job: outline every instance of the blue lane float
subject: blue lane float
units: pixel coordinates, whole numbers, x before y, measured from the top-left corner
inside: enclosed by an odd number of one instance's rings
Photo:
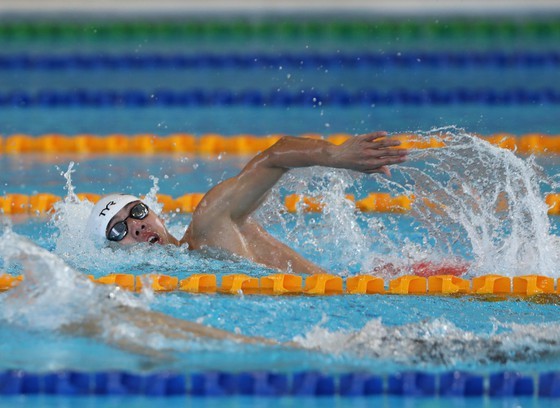
[[[504,397],[513,396],[530,396],[534,394],[534,382],[532,377],[519,374],[519,373],[504,372],[502,373],[497,373],[490,375],[489,382],[490,380],[489,390],[490,396]]]
[[[518,51],[509,53],[501,51],[487,51],[485,52],[410,52],[394,54],[364,53],[310,54],[312,53],[274,55],[268,54],[210,54],[204,53],[191,55],[181,54],[114,54],[110,55],[74,54],[52,55],[22,54],[8,54],[0,55],[0,70],[44,70],[48,71],[65,70],[142,70],[165,69],[234,69],[275,68],[279,67],[305,69],[327,68],[326,69],[367,67],[372,68],[419,68],[423,67],[438,68],[459,68],[478,67],[515,68],[554,67],[560,66],[560,52],[551,51],[545,52]]]
[[[387,390],[389,394],[403,396],[417,397],[424,396],[432,396],[436,395],[436,380],[437,376],[434,374],[419,372],[405,372],[391,375],[388,378]]]
[[[487,396],[496,398],[525,396],[530,397],[560,398],[560,372],[547,372],[536,376],[513,372],[502,372],[486,375],[457,371],[438,374],[417,371],[397,373],[385,376],[362,372],[341,374],[328,374],[311,371],[291,373],[280,373],[263,371],[231,373],[225,372],[206,372],[187,375],[171,372],[161,372],[142,374],[118,371],[94,372],[61,371],[46,373],[34,373],[18,370],[0,371],[0,396],[30,395],[99,396],[131,396],[138,395],[158,397],[179,396],[215,397],[241,395],[266,397],[299,396],[313,397],[328,396],[343,396],[347,397],[385,395],[409,397],[449,397],[454,398]]]
[[[262,91],[255,89],[236,91],[225,89],[210,90],[194,89],[182,90],[160,89],[152,91],[137,89],[119,91],[115,90],[90,90],[80,89],[67,91],[41,90],[36,92],[16,91],[0,93],[0,107],[46,107],[50,108],[63,107],[145,107],[155,106],[176,107],[232,106],[265,107],[290,107],[348,106],[411,105],[417,106],[428,105],[463,105],[468,104],[491,105],[523,105],[560,104],[560,89],[550,87],[538,89],[519,88],[508,89],[471,88],[413,90],[399,89],[384,91],[373,89],[364,89],[353,91],[334,89],[326,91],[308,90],[290,91],[280,90]]]
[[[440,396],[447,397],[469,397],[484,396],[484,377],[477,375],[458,371],[456,372],[445,373],[440,376],[439,392]]]
[[[547,397],[560,398],[560,372],[548,372],[546,373],[541,373],[539,376],[539,382],[538,395],[541,397]]]

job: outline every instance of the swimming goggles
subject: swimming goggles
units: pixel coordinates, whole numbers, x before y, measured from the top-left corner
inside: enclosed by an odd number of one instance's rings
[[[149,209],[144,203],[140,202],[133,206],[130,211],[129,216],[125,218],[125,219],[114,224],[112,228],[108,232],[106,236],[108,240],[117,242],[124,239],[128,233],[128,227],[126,222],[129,217],[134,219],[141,220],[147,217],[149,213]]]

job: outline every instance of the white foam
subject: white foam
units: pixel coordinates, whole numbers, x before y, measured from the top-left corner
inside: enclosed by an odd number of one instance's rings
[[[445,318],[437,318],[432,320],[398,326],[384,325],[380,319],[372,319],[361,329],[356,331],[342,330],[330,330],[318,325],[303,335],[297,337],[293,340],[303,347],[335,355],[344,354],[359,358],[387,360],[398,364],[420,366],[418,365],[449,367],[456,367],[460,365],[486,365],[494,363],[519,362],[537,362],[548,356],[556,356],[560,351],[560,324],[556,323],[499,325],[503,329],[499,332],[492,330],[486,333],[477,333],[459,328]]]
[[[99,318],[109,309],[119,304],[135,307],[146,307],[141,298],[136,298],[115,287],[102,287],[95,285],[84,275],[75,271],[54,254],[37,246],[28,240],[16,234],[7,227],[0,237],[0,256],[9,269],[12,264],[22,264],[23,283],[10,290],[4,298],[0,310],[0,315],[4,321],[30,329],[57,330],[66,325],[85,321],[92,317]],[[111,306],[107,305],[107,298],[112,299]]]

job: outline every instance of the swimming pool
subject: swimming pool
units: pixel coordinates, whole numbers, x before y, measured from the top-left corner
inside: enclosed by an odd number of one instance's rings
[[[381,33],[371,27],[363,33],[356,22],[348,31],[335,20],[315,25],[289,20],[281,30],[268,20],[267,36],[249,35],[245,27],[261,27],[241,20],[236,38],[222,21],[200,24],[204,33],[187,31],[118,28],[116,22],[98,23],[103,36],[77,35],[71,29],[41,29],[39,24],[3,25],[0,72],[1,134],[46,135],[169,134],[178,133],[237,135],[359,133],[381,128],[395,133],[423,129],[426,139],[441,132],[428,129],[453,124],[473,133],[558,134],[558,104],[554,98],[558,62],[553,55],[557,23],[553,18],[525,22],[496,22],[468,40],[463,27],[477,26],[474,21],[449,21],[456,36],[441,33],[428,21],[411,22],[404,30],[398,22]],[[442,386],[444,373],[458,369],[488,379],[490,374],[513,370],[532,379],[558,368],[558,309],[556,297],[522,300],[512,297],[360,295],[326,296],[286,296],[165,293],[131,295],[105,287],[94,288],[39,251],[31,266],[33,282],[1,294],[4,321],[0,326],[1,370],[17,369],[32,373],[68,372],[157,373],[170,371],[187,375],[221,373],[257,372],[288,376],[292,384],[310,384],[318,378],[294,377],[301,372],[322,374],[328,395],[331,380],[349,372],[380,376],[389,391],[389,379],[403,372],[421,371]],[[495,272],[510,277],[533,273],[558,278],[558,218],[547,217],[544,194],[557,191],[558,159],[553,155],[537,156],[536,162],[497,149],[455,128],[447,128],[447,148],[415,151],[407,165],[395,170],[391,184],[379,177],[364,178],[348,172],[319,169],[298,170],[284,179],[258,216],[274,234],[334,274],[344,277],[370,273],[381,264],[410,265],[417,261],[463,258],[473,263],[468,278]],[[249,157],[228,154],[206,157],[195,153],[176,155],[68,155],[56,154],[7,154],[0,156],[2,194],[68,194],[64,187],[97,194],[119,191],[141,195],[157,192],[174,196],[207,191],[212,185],[237,173]],[[61,217],[49,222],[40,217],[10,216],[13,231],[55,254],[77,271],[98,277],[113,273],[149,274],[160,273],[181,278],[197,273],[213,273],[219,278],[236,272],[262,278],[274,272],[240,259],[208,256],[179,249],[137,247],[129,253],[115,248],[97,252],[79,241],[78,221],[87,210],[87,204],[67,202],[57,207]],[[225,330],[287,342],[295,340],[300,348],[238,344],[233,342],[177,340],[152,331],[139,332],[122,320],[108,297],[178,318],[201,323]],[[349,193],[360,199],[374,190],[425,197],[446,207],[443,214],[419,209],[407,214],[358,213],[344,195]],[[104,319],[113,330],[97,339],[58,333],[57,328],[86,315]],[[322,213],[286,213],[282,202],[289,192],[323,197],[326,205]],[[535,399],[532,395],[523,400],[461,399],[460,404],[554,404],[555,399]],[[304,399],[255,400],[232,397],[231,404],[283,404],[320,403]],[[19,238],[5,239],[3,258],[19,251],[35,251]],[[168,214],[172,231],[179,235],[189,221],[189,214]],[[144,348],[135,352],[106,344],[120,338]],[[506,65],[497,51],[510,55],[541,53]],[[403,400],[375,396],[357,403],[400,404]],[[450,403],[436,397],[405,402],[414,405]],[[495,212],[500,191],[507,193],[508,210]],[[451,92],[438,99],[422,93],[431,87]],[[20,55],[39,56],[34,63],[22,64]],[[20,266],[3,264],[8,273],[21,274]],[[152,55],[175,56],[166,66]],[[399,64],[398,52],[416,57]],[[387,281],[406,272],[381,274]],[[112,55],[118,62],[100,60],[99,55]],[[313,94],[308,100],[295,97],[303,91]],[[157,103],[145,102],[158,89]],[[453,55],[465,56],[466,62],[453,62]],[[188,65],[176,55],[199,61]],[[340,48],[352,56],[340,61]],[[260,107],[264,95],[274,104]],[[318,393],[311,385],[302,394]],[[59,56],[55,63],[40,57]],[[202,405],[222,402],[194,400]],[[471,56],[472,51],[494,57]]]

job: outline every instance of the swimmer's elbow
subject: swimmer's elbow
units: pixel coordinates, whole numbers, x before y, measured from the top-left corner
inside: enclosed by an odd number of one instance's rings
[[[262,167],[277,168],[286,168],[286,162],[285,157],[287,152],[291,150],[290,146],[292,142],[291,137],[283,136],[273,145],[259,155],[259,160],[257,160],[255,164]]]

